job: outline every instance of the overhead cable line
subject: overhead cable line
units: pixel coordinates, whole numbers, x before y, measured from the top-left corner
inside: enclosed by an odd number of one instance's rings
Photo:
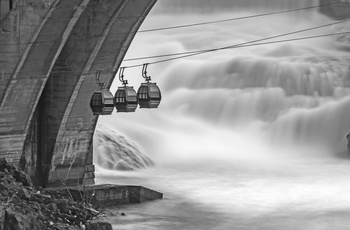
[[[192,51],[180,53],[144,57],[129,59],[123,61],[132,61],[146,59],[163,57],[172,56],[178,56],[172,58],[160,60],[161,61],[150,62],[147,64],[155,64],[189,57],[207,53],[212,52],[229,49],[245,47],[254,46],[254,42],[257,45],[262,45],[276,43],[291,41],[302,40],[323,37],[339,35],[346,34],[350,32],[335,33],[327,34],[298,38],[276,41],[261,43],[257,43],[264,41],[272,39],[286,36],[313,30],[325,27],[343,23],[350,21],[350,19],[340,21],[319,26],[308,28],[301,30],[291,32],[277,35],[246,42],[218,48],[202,50]],[[54,70],[50,73],[69,72],[76,72],[76,70],[68,70],[56,71]],[[125,68],[132,68],[142,66],[144,65],[142,64],[137,65],[125,66]],[[23,73],[40,73],[40,71],[36,71],[23,71]],[[8,73],[0,72],[0,76],[10,75],[13,73]],[[69,66],[65,67],[60,68],[69,68]]]
[[[343,32],[335,33],[316,35],[304,37],[294,38],[282,40],[278,40],[274,41],[257,43],[253,43],[254,41],[238,44],[233,46],[223,47],[219,49],[207,50],[206,49],[207,52],[206,53],[213,52],[221,50],[232,49],[258,46],[271,44],[282,43],[287,42],[304,40],[317,38],[333,36],[350,34],[350,31],[347,31]],[[156,64],[169,61],[185,58],[192,56],[203,54],[205,53],[205,52],[199,52],[195,51],[197,52],[191,54],[173,58],[169,59],[160,60],[160,61],[150,62],[146,63],[149,65]],[[78,72],[80,71],[74,70],[54,70],[49,73],[71,73]],[[34,70],[30,71],[19,71],[23,73],[42,74],[39,70]],[[138,64],[140,65],[136,65],[121,67],[124,68],[131,68],[140,67],[144,65],[145,64]],[[13,73],[8,73],[0,72],[0,76],[10,75]],[[261,42],[264,39],[260,39]],[[190,53],[192,52],[187,52]]]
[[[287,39],[283,40],[279,40],[275,41],[258,43],[248,42],[232,46],[224,47],[217,49],[209,50],[205,52],[199,52],[187,55],[183,55],[183,56],[166,59],[161,60],[159,61],[149,62],[147,63],[148,65],[157,64],[170,61],[181,59],[194,56],[212,52],[230,49],[258,46],[271,44],[287,42],[293,41],[297,41],[311,39],[325,37],[341,35],[350,34],[350,30],[345,32],[336,33],[317,35],[304,37]],[[144,64],[136,64],[138,65],[125,66],[122,68],[133,68],[142,66]]]
[[[260,14],[247,16],[232,18],[220,20],[197,23],[182,25],[173,26],[158,28],[148,29],[144,30],[132,31],[128,33],[120,33],[123,34],[131,34],[142,33],[166,30],[176,29],[190,27],[199,26],[218,23],[248,19],[253,18],[263,17],[266,16],[287,13],[298,11],[307,10],[315,8],[319,8],[321,7],[339,4],[334,2],[333,3],[325,4],[314,6],[307,7],[288,10],[279,11]],[[44,43],[58,40],[56,39],[51,39],[49,40],[37,41],[31,42],[15,43],[11,44],[5,43],[0,43],[0,46],[9,46],[24,45],[29,44]],[[110,36],[114,36],[112,35],[103,35],[99,36],[96,36],[84,39],[86,40],[90,40],[95,39],[98,37],[102,38],[103,37]],[[116,35],[115,37],[120,37],[120,34]]]
[[[132,61],[144,59],[156,58],[170,56],[178,56],[172,58],[162,60],[153,62],[149,62],[149,64],[154,64],[162,62],[172,61],[173,60],[185,58],[198,55],[216,51],[234,48],[241,46],[245,46],[251,44],[264,41],[296,34],[326,27],[338,24],[344,23],[350,21],[350,19],[346,19],[348,20],[344,20],[337,22],[331,23],[323,25],[305,29],[300,30],[282,34],[272,36],[242,43],[217,48],[202,50],[193,51],[187,52],[170,54],[153,56],[139,58],[127,59],[123,61]],[[125,66],[125,68],[129,68],[138,67],[142,65],[133,65],[131,66]]]
[[[289,39],[281,40],[266,42],[250,44],[237,46],[237,47],[228,48],[228,49],[239,48],[249,47],[254,46],[258,46],[272,44],[288,42],[293,41],[297,41],[311,39],[325,37],[341,35],[350,34],[350,31],[346,31],[346,32],[333,33],[329,34],[325,34],[309,36],[306,37],[294,38]]]
[[[338,4],[340,3],[338,3],[332,2],[334,3],[325,4],[314,6],[307,7],[280,11],[276,12],[272,12],[254,15],[232,18],[220,20],[210,21],[206,22],[189,24],[173,26],[158,28],[151,29],[139,30],[138,33],[151,32],[156,31],[183,28],[206,25],[210,24],[221,23],[230,21],[234,21],[259,17],[261,17],[279,14],[287,13],[305,10],[323,7]]]
[[[282,40],[278,40],[274,41],[257,43],[249,42],[235,45],[235,46],[228,47],[220,49],[221,50],[232,49],[236,49],[241,48],[258,46],[271,44],[282,43],[287,42],[304,40],[317,38],[334,36],[350,34],[350,31],[346,31],[344,32],[334,33],[317,35],[309,36],[305,37],[293,38]],[[185,58],[190,55],[185,55],[179,57],[152,62],[149,62],[146,64],[151,65],[174,60],[179,59]],[[75,73],[80,71],[74,70],[54,70],[49,73]],[[19,71],[23,73],[42,74],[39,70],[34,70],[30,71]],[[138,64],[140,65],[126,66],[121,68],[129,68],[140,67],[144,65],[145,64]],[[10,75],[13,73],[1,73],[0,71],[0,77],[6,75]],[[203,54],[205,53],[195,53],[195,55]],[[220,50],[218,50],[214,50],[210,52],[218,51]]]

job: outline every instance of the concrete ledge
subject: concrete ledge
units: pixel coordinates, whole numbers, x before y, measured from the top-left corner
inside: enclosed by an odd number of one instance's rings
[[[81,201],[90,203],[93,205],[97,205],[107,207],[116,205],[121,204],[129,204],[140,203],[144,202],[163,198],[163,194],[159,192],[152,190],[142,186],[119,185],[107,184],[101,185],[94,185],[74,187],[62,188],[48,188],[51,189],[57,189],[65,191],[69,190],[70,195],[72,196],[74,200],[81,202]]]

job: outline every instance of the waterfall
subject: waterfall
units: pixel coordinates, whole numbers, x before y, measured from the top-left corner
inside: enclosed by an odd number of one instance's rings
[[[134,170],[149,167],[153,165],[153,161],[146,155],[140,150],[137,144],[120,134],[116,131],[110,128],[103,126],[99,125],[95,133],[94,142],[94,162],[101,167],[108,169],[121,170],[131,171]]]
[[[145,169],[133,172],[125,172],[97,169],[97,179],[120,184],[141,184],[165,193],[166,200],[122,209],[128,216],[115,219],[115,229],[233,229],[306,230],[333,229],[346,230],[350,224],[348,214],[350,209],[349,158],[346,135],[350,132],[350,35],[324,36],[320,35],[350,31],[350,22],[309,30],[336,21],[320,13],[318,8],[303,11],[261,16],[191,27],[145,32],[137,34],[124,59],[210,49],[237,45],[249,42],[252,46],[221,50],[176,60],[154,64],[162,58],[123,62],[122,67],[148,63],[147,73],[162,91],[162,100],[158,109],[137,109],[135,113],[119,113],[99,118],[99,123],[117,130],[112,136],[123,136],[139,150],[134,155],[149,157],[155,164],[145,165]],[[140,30],[243,17],[318,5],[318,1],[293,0],[159,0]],[[124,78],[137,89],[143,80],[140,68],[126,68]],[[265,40],[271,44],[254,45],[253,41],[301,30],[305,32]],[[280,42],[285,39],[298,39],[310,36],[321,36],[317,38]],[[110,89],[114,92],[121,83],[115,81]],[[99,154],[105,145],[102,141],[95,153]],[[102,162],[109,161],[108,155],[101,155]]]
[[[208,161],[214,158],[224,158],[237,159],[237,152],[245,152],[249,159],[255,158],[260,159],[273,152],[278,153],[288,149],[291,155],[326,154],[333,155],[346,150],[346,134],[350,132],[350,71],[349,34],[336,36],[226,50],[160,64],[149,66],[148,72],[161,88],[163,95],[163,100],[158,110],[147,110],[137,109],[134,114],[118,114],[113,117],[100,118],[101,123],[108,123],[137,143],[148,156],[158,163],[195,160],[200,156]],[[320,13],[314,8],[309,18],[310,10],[300,14],[283,14],[197,27],[138,34],[126,58],[147,56],[220,47],[246,42],[335,22]],[[188,24],[192,22],[218,20],[231,17],[249,15],[254,11],[261,12],[292,9],[317,5],[318,1],[261,0],[211,1],[196,0],[186,1],[161,1],[143,25],[144,29],[162,27],[176,23]],[[285,39],[348,31],[350,23],[343,23],[280,38]],[[130,84],[138,85],[142,81],[140,69],[131,69],[124,73]],[[112,91],[118,87],[118,82],[113,82]],[[137,63],[125,62],[125,66]],[[201,9],[192,11],[194,7]]]

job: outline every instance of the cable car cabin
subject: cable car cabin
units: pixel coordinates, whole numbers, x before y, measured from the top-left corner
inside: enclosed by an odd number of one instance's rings
[[[161,99],[161,94],[160,90],[156,84],[157,83],[146,82],[148,83],[142,83],[137,93],[138,101],[141,109],[142,108],[156,108],[159,106]]]
[[[136,110],[138,102],[137,99],[136,91],[134,90],[132,86],[124,86],[122,87],[118,87],[118,89],[115,94],[114,99],[115,106],[117,110],[117,112],[133,112]]]
[[[95,91],[91,98],[90,104],[90,108],[92,109],[94,115],[111,115],[114,109],[114,105],[113,96],[111,92],[107,90],[103,90],[101,91]]]

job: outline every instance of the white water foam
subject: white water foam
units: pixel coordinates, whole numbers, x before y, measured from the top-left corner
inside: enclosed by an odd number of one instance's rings
[[[118,114],[100,118],[100,123],[112,126],[128,138],[136,142],[142,151],[154,160],[155,166],[134,173],[102,170],[97,171],[98,182],[129,183],[148,186],[165,193],[165,200],[134,207],[122,207],[128,217],[118,219],[115,223],[117,229],[308,229],[347,229],[350,206],[349,198],[350,186],[348,179],[350,167],[347,159],[337,157],[337,153],[347,151],[345,135],[350,131],[350,80],[348,42],[347,37],[326,37],[289,43],[282,43],[221,51],[172,62],[149,66],[148,72],[162,89],[163,99],[158,110],[138,110],[132,114]],[[285,14],[234,22],[214,24],[202,27],[139,34],[130,48],[126,58],[181,52],[231,45],[334,22],[313,9],[313,13]],[[250,1],[223,1],[210,13],[213,3],[200,1],[202,10],[186,13],[199,4],[195,1],[175,1],[160,3],[146,20],[143,29],[186,23],[216,20],[241,16],[278,9],[289,9],[313,5],[315,1],[263,1]],[[293,38],[343,31],[349,26],[335,26],[286,37]],[[133,86],[142,82],[141,69],[126,69],[125,76]],[[122,66],[134,64],[139,62],[124,62]],[[119,83],[115,82],[111,91],[116,90]],[[245,10],[237,10],[229,11],[237,6]],[[171,14],[174,8],[183,9]],[[228,10],[222,13],[224,7]]]

